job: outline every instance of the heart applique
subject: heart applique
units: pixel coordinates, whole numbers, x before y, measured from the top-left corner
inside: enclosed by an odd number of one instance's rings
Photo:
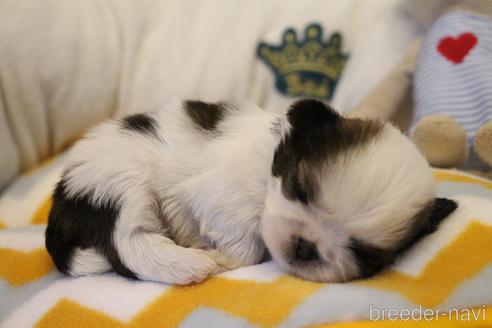
[[[437,47],[438,52],[447,59],[455,64],[461,63],[464,59],[475,46],[478,42],[476,35],[470,32],[466,32],[461,34],[457,36],[448,36],[441,39],[438,44]]]

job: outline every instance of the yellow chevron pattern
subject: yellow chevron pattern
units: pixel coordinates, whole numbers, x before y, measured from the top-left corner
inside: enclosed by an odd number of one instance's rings
[[[492,189],[492,181],[481,178],[472,176],[458,171],[449,170],[433,169],[433,175],[437,183],[446,181],[451,182],[463,183],[476,184],[488,189]]]
[[[72,300],[62,299],[39,320],[38,327],[52,327],[52,323],[77,322],[89,327],[95,322],[110,327],[171,327],[176,326],[197,308],[203,306],[217,309],[245,319],[254,324],[265,327],[275,326],[285,320],[293,308],[305,301],[315,292],[326,285],[302,280],[287,276],[283,276],[273,281],[265,283],[245,280],[234,280],[218,277],[212,278],[201,284],[182,287],[174,287],[164,293],[125,324],[103,313],[82,306]],[[464,281],[474,276],[492,261],[492,227],[472,220],[467,228],[452,242],[438,253],[417,278],[393,270],[372,279],[354,283],[376,288],[398,292],[417,304],[430,307],[439,305]],[[10,249],[0,249],[0,276],[15,286],[25,284],[49,272],[53,267],[47,253],[42,249],[26,253]],[[442,274],[445,267],[447,274]]]
[[[73,301],[64,299],[59,301],[53,309],[46,314],[37,322],[36,327],[44,327],[48,328],[59,327],[71,327],[90,328],[94,327],[113,328],[127,327],[130,326],[100,312],[95,310],[90,309]]]
[[[440,251],[438,255],[427,265],[420,276],[416,277],[412,277],[396,271],[390,271],[359,283],[371,287],[396,291],[404,295],[413,302],[428,307],[433,307],[438,305],[446,299],[461,282],[474,276],[486,266],[492,262],[492,227],[480,223],[473,220],[466,229],[450,244]]]
[[[324,285],[322,284],[304,281],[286,276],[269,283],[260,283],[252,281],[230,280],[222,278],[212,278],[201,284],[183,287],[176,287],[160,296],[126,324],[121,323],[94,310],[81,306],[75,302],[63,299],[39,321],[37,327],[52,327],[52,323],[57,322],[61,319],[67,322],[102,322],[109,327],[175,327],[193,311],[201,306],[216,308],[228,313],[244,318],[254,324],[265,327],[271,327],[280,323],[290,313],[291,309]],[[238,300],[238,295],[242,296]]]
[[[55,268],[54,267],[52,261],[47,252],[44,248],[37,249],[27,252],[23,252],[18,250],[6,248],[0,248],[0,278],[4,279],[12,286],[21,286],[36,280],[44,276]]]

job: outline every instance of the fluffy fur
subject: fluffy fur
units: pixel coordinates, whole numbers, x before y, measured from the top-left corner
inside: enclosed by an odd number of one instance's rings
[[[275,261],[288,271],[307,279],[325,281],[343,281],[373,274],[392,261],[397,253],[431,230],[457,206],[449,200],[434,200],[435,187],[428,165],[412,144],[393,127],[382,122],[343,118],[319,101],[307,100],[297,102],[284,114],[269,113],[251,104],[217,104],[173,100],[162,105],[158,110],[107,122],[97,127],[73,147],[67,168],[54,193],[54,201],[46,233],[46,246],[59,270],[73,276],[105,272],[111,270],[128,277],[177,284],[198,282],[215,273],[260,262],[268,248]]]

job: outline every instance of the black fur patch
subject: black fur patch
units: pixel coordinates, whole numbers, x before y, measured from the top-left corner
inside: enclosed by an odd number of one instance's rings
[[[117,204],[113,203],[109,203],[101,205],[93,205],[87,195],[82,195],[72,198],[68,198],[65,187],[65,182],[63,179],[58,183],[53,196],[53,206],[49,215],[48,224],[46,231],[46,247],[54,262],[59,271],[63,273],[69,273],[71,263],[74,250],[77,246],[83,249],[89,248],[93,248],[107,259],[115,271],[121,275],[132,278],[136,278],[133,272],[128,269],[121,261],[113,243],[112,236],[117,218],[119,214],[119,208]]]
[[[408,233],[406,238],[402,241],[397,250],[398,254],[402,253],[409,249],[413,245],[424,237],[436,231],[440,223],[454,211],[457,209],[458,205],[455,201],[444,198],[436,198],[431,204],[418,213],[414,225]]]
[[[389,251],[380,248],[369,246],[357,240],[352,238],[350,241],[349,249],[351,250],[356,260],[359,271],[359,278],[366,278],[371,276],[377,273],[383,269],[387,266],[393,263],[394,259],[394,255]]]
[[[376,121],[365,121],[358,119],[348,119],[341,116],[334,110],[318,100],[307,99],[296,102],[292,105],[287,114],[288,120],[291,126],[289,133],[285,136],[275,151],[272,167],[272,175],[282,178],[282,191],[287,198],[307,203],[313,199],[313,194],[316,190],[315,179],[309,178],[312,171],[328,157],[336,155],[353,147],[360,146],[369,141],[381,131],[383,125]]]
[[[280,119],[278,119],[271,124],[270,131],[272,134],[280,136],[281,134],[281,123]]]
[[[218,123],[222,120],[225,114],[228,110],[224,103],[208,103],[206,102],[189,100],[184,102],[184,109],[195,125],[200,129],[210,132],[216,132],[217,127]]]
[[[417,242],[426,236],[436,231],[442,220],[450,215],[457,207],[457,202],[443,198],[437,198],[431,204],[418,213],[414,225],[410,230],[406,238],[403,239],[395,249],[387,250],[367,245],[353,238],[351,239],[349,248],[353,253],[360,271],[360,278],[368,278],[394,262],[395,258],[408,249]]]
[[[126,130],[139,133],[144,135],[153,137],[158,138],[158,124],[156,120],[152,117],[147,114],[142,113],[136,114],[128,116],[122,119],[122,129]]]

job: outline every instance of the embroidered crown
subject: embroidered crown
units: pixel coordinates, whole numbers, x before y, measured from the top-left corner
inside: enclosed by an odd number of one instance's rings
[[[323,42],[322,37],[322,27],[317,24],[310,24],[305,30],[305,36],[304,40],[299,40],[294,29],[289,29],[284,32],[282,45],[277,46],[269,45],[265,43],[260,43],[257,50],[258,56],[266,62],[273,70],[277,77],[276,87],[282,92],[294,96],[308,96],[320,98],[330,99],[333,93],[336,84],[342,72],[348,56],[341,52],[342,42],[340,33],[333,33],[327,42]]]

